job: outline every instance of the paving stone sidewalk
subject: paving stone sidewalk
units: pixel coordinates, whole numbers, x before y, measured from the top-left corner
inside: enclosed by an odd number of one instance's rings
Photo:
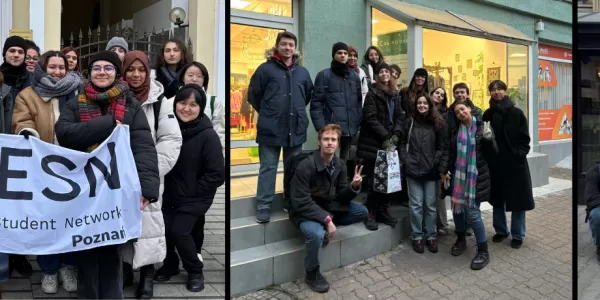
[[[189,292],[185,286],[187,279],[187,273],[182,269],[180,275],[173,277],[170,281],[163,283],[155,282],[154,289],[154,298],[159,299],[225,299],[225,189],[223,185],[218,190],[213,203],[206,216],[205,237],[202,254],[204,262],[205,289],[198,293]],[[68,293],[59,286],[58,294],[48,295],[41,292],[41,273],[34,256],[28,257],[34,268],[34,273],[31,278],[13,277],[7,282],[0,285],[0,293],[2,300],[9,299],[42,299],[46,298],[57,299],[70,299],[77,298],[76,293]],[[140,275],[136,272],[133,286],[125,288],[125,299],[135,299],[135,290]],[[15,271],[12,276],[19,276]]]
[[[558,299],[572,299],[572,190],[568,189],[536,198],[536,209],[527,213],[527,228],[526,237],[523,247],[517,250],[510,248],[510,238],[501,243],[489,243],[491,260],[487,267],[480,271],[470,270],[470,262],[475,254],[475,241],[473,237],[468,238],[469,249],[460,257],[451,256],[450,249],[455,240],[455,235],[438,237],[440,253],[434,254],[427,251],[423,254],[418,254],[413,251],[409,240],[398,246],[395,250],[349,266],[332,270],[323,274],[331,284],[331,290],[325,294],[313,293],[302,280],[283,284],[234,298],[238,300],[263,299],[341,299],[346,300],[361,299],[365,300],[384,299]],[[483,213],[488,241],[493,234],[492,212],[487,210]],[[600,284],[594,285],[600,290]]]

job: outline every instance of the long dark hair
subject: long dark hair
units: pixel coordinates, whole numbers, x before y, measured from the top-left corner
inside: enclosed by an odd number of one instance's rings
[[[438,131],[442,129],[445,125],[444,119],[443,118],[437,109],[434,102],[429,95],[423,95],[416,98],[413,104],[412,111],[412,118],[416,120],[419,119],[423,119],[434,124],[435,130]],[[417,107],[418,101],[421,97],[425,98],[429,106],[428,112],[424,115],[418,112]]]
[[[177,66],[176,70],[178,71],[185,65],[192,62],[192,57],[184,43],[179,40],[180,39],[172,38],[165,42],[162,46],[159,53],[158,53],[154,69],[159,69],[168,66],[164,58],[164,52],[165,46],[169,43],[175,43],[180,50],[182,54],[181,55],[181,59]]]
[[[74,70],[74,71],[81,72],[80,60],[80,56],[78,51],[73,47],[69,46],[65,47],[60,51],[66,56],[70,52],[74,52],[77,56],[77,64]],[[67,67],[68,69],[68,64]]]
[[[432,96],[436,90],[441,89],[444,93],[444,97],[442,101],[439,105],[445,107],[447,107],[448,100],[448,96],[446,90],[442,87],[437,87],[432,90],[429,95]]]
[[[381,51],[375,46],[370,46],[368,48],[363,56],[363,63],[366,62],[367,62],[372,65],[376,65],[386,61],[385,60],[384,57]],[[370,61],[369,58],[369,54],[371,50],[375,50],[378,53],[379,57],[379,61],[376,63],[375,64]]]

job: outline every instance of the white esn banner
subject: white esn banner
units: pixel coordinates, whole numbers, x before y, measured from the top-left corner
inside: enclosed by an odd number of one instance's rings
[[[91,153],[85,153],[64,148],[44,142],[32,137],[28,139],[15,135],[0,135],[0,253],[38,255],[63,253],[83,250],[107,245],[122,244],[141,235],[141,189],[134,159],[130,149],[129,126],[117,126],[110,137]]]

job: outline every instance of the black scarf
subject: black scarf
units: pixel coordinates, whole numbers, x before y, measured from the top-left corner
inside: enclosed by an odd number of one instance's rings
[[[494,111],[500,113],[504,115],[507,114],[510,109],[514,107],[514,105],[508,96],[504,96],[504,97],[501,101],[497,101],[492,99],[489,100],[490,108]]]
[[[331,71],[335,74],[339,76],[345,76],[349,71],[349,66],[346,64],[339,62],[335,60],[332,60],[331,65]]]
[[[22,63],[20,66],[16,67],[12,65],[7,62],[5,62],[0,65],[0,72],[2,72],[4,77],[4,82],[8,85],[14,87],[18,83],[19,79],[24,78],[27,74],[26,64]]]

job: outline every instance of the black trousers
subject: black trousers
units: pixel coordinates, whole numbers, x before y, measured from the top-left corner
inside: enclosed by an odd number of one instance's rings
[[[123,290],[123,280],[122,245],[111,245],[77,252],[78,268],[78,297],[81,299],[124,299]]]
[[[197,253],[201,255],[201,250],[203,245],[204,237],[205,215],[202,215],[198,217],[198,218],[192,231],[193,238],[195,243]]]
[[[197,249],[192,232],[197,220],[199,216],[169,208],[163,208],[163,215],[165,223],[165,227],[167,248],[167,255],[164,263],[164,267],[175,271],[179,266],[179,261],[180,257],[183,264],[183,268],[190,274],[198,274],[202,272],[203,264],[199,259],[197,255]],[[177,252],[174,251],[177,247]]]

